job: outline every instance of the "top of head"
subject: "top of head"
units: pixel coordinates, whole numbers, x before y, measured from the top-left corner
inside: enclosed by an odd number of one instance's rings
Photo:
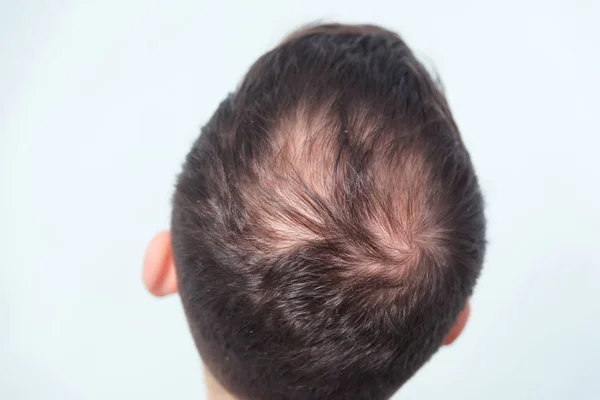
[[[224,386],[243,399],[387,398],[427,361],[441,344],[470,295],[481,268],[485,248],[483,204],[474,170],[445,100],[440,91],[403,41],[395,34],[374,26],[320,25],[299,31],[254,63],[237,92],[222,103],[189,153],[176,187],[172,219],[173,243],[181,296],[195,341],[208,368]]]

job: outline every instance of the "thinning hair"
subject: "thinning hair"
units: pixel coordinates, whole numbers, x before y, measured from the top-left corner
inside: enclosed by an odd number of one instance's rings
[[[195,342],[206,366],[222,385],[241,399],[387,399],[426,362],[440,346],[470,296],[482,266],[485,249],[485,223],[483,203],[476,174],[443,94],[398,34],[376,26],[331,24],[306,27],[292,34],[253,65],[236,92],[222,102],[189,152],[175,189],[172,217],[173,244],[181,297]]]

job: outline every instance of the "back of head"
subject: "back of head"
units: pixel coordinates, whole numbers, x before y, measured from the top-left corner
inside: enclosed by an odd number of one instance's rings
[[[208,369],[229,391],[243,399],[388,399],[438,349],[471,294],[481,268],[485,247],[485,224],[482,199],[473,167],[441,91],[398,35],[374,26],[320,25],[299,30],[253,65],[238,90],[221,104],[188,155],[176,188],[172,218],[173,248],[181,296],[195,342]]]

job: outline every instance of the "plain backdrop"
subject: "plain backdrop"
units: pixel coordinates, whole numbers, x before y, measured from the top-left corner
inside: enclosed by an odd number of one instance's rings
[[[398,393],[396,399],[600,399],[600,153],[600,1],[418,1],[265,1],[0,1],[0,399],[205,399],[201,367],[177,297],[156,300],[142,290],[140,269],[145,246],[156,232],[167,227],[174,179],[190,145],[219,102],[234,89],[251,63],[297,26],[314,20],[377,23],[398,31],[427,65],[436,69],[445,84],[448,98],[480,177],[486,198],[489,223],[489,248],[484,271],[472,302],[472,320],[456,345],[442,350]]]

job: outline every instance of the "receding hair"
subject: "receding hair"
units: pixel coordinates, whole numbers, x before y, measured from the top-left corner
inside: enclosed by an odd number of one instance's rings
[[[398,34],[376,26],[331,24],[306,27],[294,33],[253,65],[237,90],[222,102],[187,155],[173,198],[172,237],[181,297],[195,342],[207,368],[226,389],[243,400],[296,399],[387,399],[437,351],[465,306],[481,270],[485,248],[485,223],[483,203],[476,175],[443,93]]]

